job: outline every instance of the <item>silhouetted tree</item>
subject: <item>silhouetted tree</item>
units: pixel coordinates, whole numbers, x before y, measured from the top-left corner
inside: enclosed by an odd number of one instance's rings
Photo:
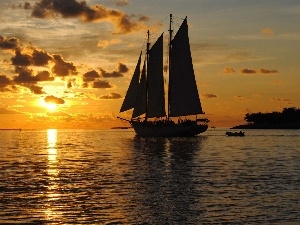
[[[244,118],[244,119],[248,124],[259,125],[267,125],[285,123],[292,123],[300,122],[300,109],[299,109],[295,107],[290,107],[292,108],[284,108],[281,112],[277,112],[275,111],[271,113],[260,113],[262,112],[256,113],[247,113]]]

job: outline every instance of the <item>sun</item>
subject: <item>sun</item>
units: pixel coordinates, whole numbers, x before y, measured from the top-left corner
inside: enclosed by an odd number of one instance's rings
[[[57,105],[54,103],[46,103],[45,106],[49,111],[55,111],[57,109]]]
[[[40,99],[38,105],[40,105],[42,107],[47,109],[47,110],[52,112],[56,110],[57,108],[57,104],[53,102],[45,102],[44,99]]]

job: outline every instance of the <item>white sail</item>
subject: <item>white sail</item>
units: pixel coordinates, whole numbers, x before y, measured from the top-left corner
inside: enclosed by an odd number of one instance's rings
[[[148,99],[147,113],[147,117],[151,118],[156,117],[162,117],[166,116],[165,107],[164,85],[163,72],[163,33],[152,47],[149,52],[149,58],[147,71]]]
[[[132,78],[128,89],[122,105],[120,111],[121,112],[123,112],[133,108],[135,103],[138,90],[140,74],[141,55],[143,53],[141,53]]]
[[[132,118],[134,118],[146,113],[146,99],[147,101],[146,84],[147,80],[146,79],[146,67],[145,62],[142,71],[141,78],[139,84],[137,93],[133,111]]]
[[[170,94],[169,99],[170,109],[169,116],[177,116],[194,115],[203,113],[196,84],[191,54],[189,42],[188,31],[187,19],[185,19],[171,43],[172,46],[171,51],[171,64],[169,82],[169,92]]]

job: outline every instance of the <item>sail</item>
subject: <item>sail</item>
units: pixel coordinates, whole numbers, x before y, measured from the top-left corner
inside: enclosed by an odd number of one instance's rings
[[[138,88],[137,93],[136,99],[135,101],[134,108],[133,112],[132,117],[133,118],[137,117],[145,113],[146,113],[146,95],[147,97],[146,90],[146,67],[145,62],[142,71],[141,77]]]
[[[203,113],[196,84],[191,54],[189,42],[187,20],[186,17],[171,43],[172,46],[170,58],[171,68],[170,67],[169,87],[169,94],[170,92],[169,101],[170,110],[169,115],[172,116],[177,116],[194,115]]]
[[[153,118],[154,117],[162,117],[166,116],[165,107],[164,85],[163,70],[163,33],[152,47],[149,52],[149,58],[147,72],[148,98],[147,117]]]
[[[142,52],[139,57],[138,62],[137,64],[132,78],[128,89],[122,105],[120,111],[121,112],[123,112],[133,108],[135,103],[138,90],[140,74],[140,70],[141,58]]]

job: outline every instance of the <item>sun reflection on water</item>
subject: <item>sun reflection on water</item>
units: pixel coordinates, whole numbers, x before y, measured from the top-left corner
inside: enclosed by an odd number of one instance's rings
[[[57,150],[56,146],[57,138],[57,130],[55,129],[48,129],[47,133],[48,143],[48,149],[47,147],[48,155],[48,167],[47,172],[49,176],[54,176],[54,177],[58,175],[57,162]]]
[[[49,181],[47,189],[48,189],[47,194],[48,203],[47,206],[44,211],[47,220],[51,220],[55,219],[56,220],[59,215],[52,203],[60,200],[60,193],[57,192],[58,188],[58,183],[56,182],[59,178],[59,173],[57,155],[57,130],[55,129],[48,129],[47,132],[47,143],[48,141],[47,152],[48,157],[47,172]]]

